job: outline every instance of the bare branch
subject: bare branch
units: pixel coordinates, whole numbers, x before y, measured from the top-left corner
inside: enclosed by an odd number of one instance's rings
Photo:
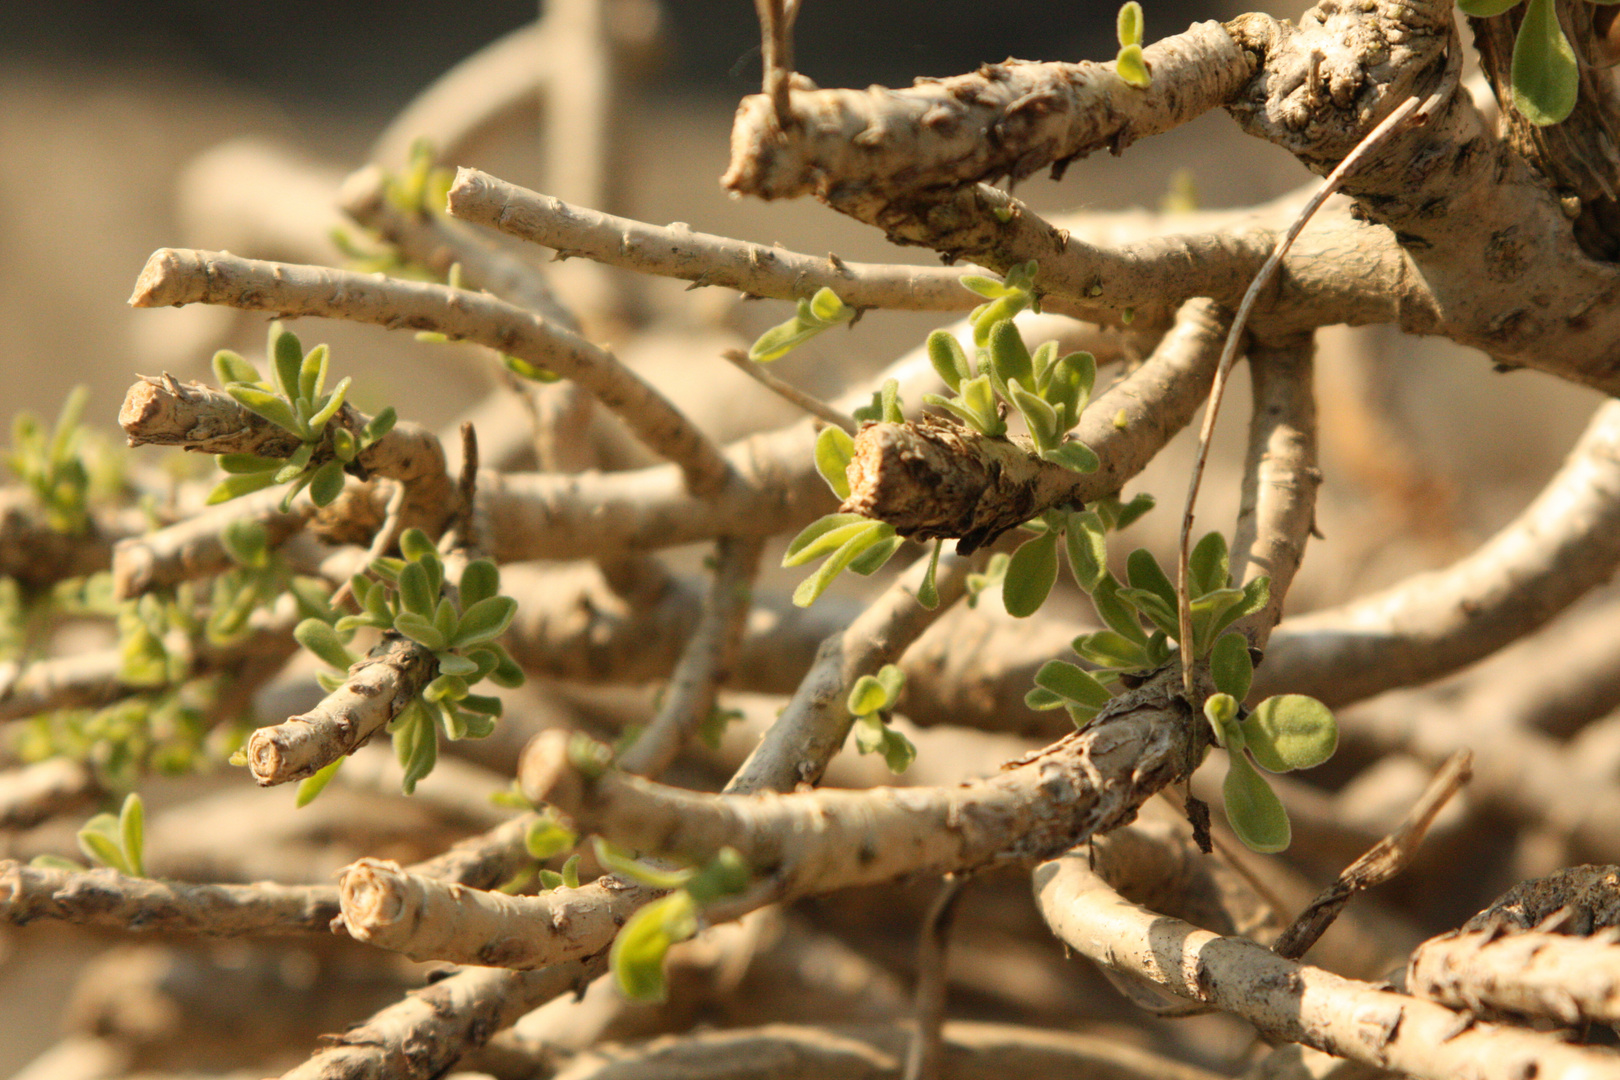
[[[101,787],[84,764],[65,757],[57,757],[0,773],[0,830],[26,829],[58,815],[80,808],[94,800]]]
[[[1218,935],[1129,903],[1086,870],[1083,851],[1043,865],[1035,873],[1036,896],[1049,925],[1066,944],[1094,962],[1150,980],[1179,996],[1213,1005],[1251,1022],[1268,1038],[1299,1043],[1374,1066],[1434,1080],[1470,1075],[1486,1080],[1517,1080],[1530,1073],[1543,1077],[1620,1077],[1620,1055],[1605,1049],[1569,1046],[1555,1036],[1511,1027],[1471,1023],[1467,1017],[1440,1006],[1284,959],[1248,940]]]
[[[1525,1016],[1548,1019],[1566,1027],[1620,1022],[1620,929],[1608,928],[1589,935],[1528,931],[1504,934],[1497,929],[1452,933],[1427,942],[1413,954],[1406,976],[1407,990],[1450,1007],[1488,1015]]]
[[[439,286],[322,268],[246,260],[228,254],[162,248],[147,261],[130,302],[133,307],[153,307],[205,302],[296,316],[312,315],[432,331],[482,344],[575,380],[616,412],[647,445],[681,467],[692,492],[711,494],[727,481],[727,463],[712,442],[655,389],[620,364],[611,353],[535,315],[492,297]]]

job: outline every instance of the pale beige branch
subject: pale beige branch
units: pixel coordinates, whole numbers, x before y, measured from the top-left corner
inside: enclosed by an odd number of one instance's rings
[[[1620,1022],[1620,930],[1610,928],[1588,935],[1527,931],[1503,935],[1497,930],[1479,930],[1445,935],[1425,943],[1413,955],[1406,974],[1406,991],[1454,1008],[1491,1016],[1524,1016],[1549,1019],[1565,1027]]]
[[[1520,1080],[1527,1075],[1565,1080],[1620,1076],[1620,1056],[1607,1049],[1569,1046],[1553,1035],[1481,1023],[1433,1003],[1284,959],[1252,941],[1218,935],[1129,903],[1086,870],[1086,855],[1080,851],[1041,866],[1035,873],[1036,895],[1050,927],[1066,945],[1097,963],[1141,977],[1188,1000],[1206,1003],[1250,1021],[1267,1038],[1297,1043],[1411,1076],[1447,1080],[1463,1074],[1486,1080]]]
[[[67,757],[57,757],[0,772],[0,830],[26,829],[64,813],[82,808],[95,800],[102,788],[88,767]]]
[[[648,446],[680,466],[690,489],[696,494],[710,494],[726,482],[729,466],[711,441],[655,389],[622,365],[611,353],[535,315],[493,297],[440,286],[329,269],[242,259],[229,254],[162,248],[151,257],[136,284],[131,306],[155,307],[202,302],[278,312],[286,316],[322,316],[437,332],[455,339],[466,339],[515,356],[580,383],[621,418]]]

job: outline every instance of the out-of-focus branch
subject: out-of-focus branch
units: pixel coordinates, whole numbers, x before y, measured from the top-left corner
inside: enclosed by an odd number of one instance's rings
[[[121,539],[144,531],[149,525],[146,515],[137,511],[89,509],[89,529],[78,535],[52,528],[37,509],[32,495],[19,488],[0,489],[0,577],[11,577],[29,589],[45,588],[59,581],[104,570],[110,565],[112,546]]]
[[[1270,577],[1270,598],[1265,608],[1234,625],[1247,634],[1253,646],[1263,649],[1277,622],[1315,521],[1315,497],[1322,478],[1317,466],[1316,409],[1312,386],[1312,339],[1275,347],[1253,342],[1247,350],[1253,389],[1253,406],[1242,488],[1242,501],[1232,547],[1233,576],[1239,586],[1262,575]]]
[[[823,287],[830,288],[851,307],[964,312],[982,299],[961,286],[962,269],[857,263],[830,256],[824,258],[691,230],[683,225],[657,226],[596,211],[513,185],[475,169],[461,168],[449,196],[450,214],[553,249],[561,256],[583,256],[608,265],[690,281],[697,285],[731,288],[749,295],[789,300],[808,297]]]
[[[1083,851],[1040,866],[1035,875],[1036,897],[1051,928],[1067,945],[1094,962],[1144,978],[1181,997],[1213,1005],[1249,1021],[1269,1038],[1300,1043],[1343,1057],[1414,1076],[1444,1080],[1464,1074],[1488,1080],[1516,1080],[1530,1073],[1542,1077],[1620,1077],[1620,1057],[1605,1049],[1569,1046],[1553,1035],[1486,1024],[1470,1024],[1467,1017],[1427,1001],[1395,993],[1282,958],[1250,940],[1218,935],[1129,903],[1087,870]]]
[[[0,830],[26,829],[58,815],[80,808],[93,801],[101,788],[90,770],[81,763],[62,756],[0,773]]]
[[[1428,681],[1481,658],[1541,626],[1591,588],[1610,577],[1620,560],[1620,404],[1611,402],[1600,407],[1558,474],[1515,520],[1471,554],[1445,570],[1417,575],[1383,592],[1288,621],[1272,638],[1264,664],[1256,671],[1256,694],[1295,692],[1311,694],[1330,704],[1344,704],[1390,689]]]
[[[220,253],[162,248],[151,257],[136,284],[131,306],[154,307],[201,302],[277,312],[287,316],[313,315],[438,332],[452,338],[470,340],[518,357],[578,382],[619,415],[647,445],[682,468],[689,488],[696,494],[711,494],[726,482],[729,467],[713,443],[655,389],[624,367],[611,353],[535,315],[493,297],[440,286],[315,267],[260,262]]]

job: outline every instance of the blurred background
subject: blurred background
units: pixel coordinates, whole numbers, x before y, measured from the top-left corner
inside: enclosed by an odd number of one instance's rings
[[[133,311],[124,304],[145,257],[158,246],[222,247],[253,257],[339,260],[337,250],[313,251],[337,216],[328,199],[345,173],[366,163],[392,119],[445,70],[536,18],[535,4],[517,1],[365,3],[115,2],[0,4],[0,411],[53,414],[73,383],[91,386],[89,421],[113,439],[117,406],[136,371],[203,378],[213,349],[229,344],[257,356],[265,320],[217,311]],[[1293,598],[1299,608],[1337,600],[1456,557],[1510,518],[1555,468],[1597,402],[1595,396],[1529,373],[1493,377],[1479,355],[1373,328],[1323,334],[1325,485],[1319,521],[1327,542],[1314,548]],[[810,201],[776,205],[729,200],[719,187],[733,108],[759,85],[758,32],[747,0],[625,4],[626,33],[644,42],[627,74],[603,210],[856,260],[928,262],[928,252],[892,249],[880,236]],[[905,85],[917,75],[947,76],[1008,56],[1048,60],[1108,59],[1114,54],[1114,5],[1026,0],[805,0],[796,35],[798,69],[825,86]],[[1310,179],[1287,154],[1244,137],[1221,113],[1111,157],[1078,161],[1061,184],[1032,178],[1017,193],[1042,211],[1158,209],[1172,191],[1213,209],[1265,201]],[[639,315],[610,324],[603,337],[725,438],[740,434],[748,421],[786,417],[715,357],[786,316],[782,303],[740,304],[674,283],[630,283]],[[419,344],[368,326],[298,326],[306,342],[331,340],[339,372],[356,374],[361,406],[384,400],[433,428],[451,420],[494,386],[487,359],[473,351]],[[85,936],[33,926],[23,935],[0,930],[0,1076],[51,1045],[74,965],[17,962],[57,944],[83,958],[96,950]],[[778,369],[816,389],[830,390],[831,371],[875,370],[938,323],[931,317],[872,313],[850,335],[824,337]],[[526,186],[549,191],[538,106],[469,148],[464,161]],[[1146,2],[1148,39],[1251,8]],[[1168,497],[1184,490],[1185,446],[1166,455],[1141,484]],[[1202,510],[1217,522],[1236,506],[1235,484],[1216,466]],[[1226,443],[1241,433],[1243,405],[1233,405]],[[259,207],[279,225],[248,220]]]

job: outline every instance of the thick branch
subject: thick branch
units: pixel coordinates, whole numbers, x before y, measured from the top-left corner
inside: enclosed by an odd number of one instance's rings
[[[229,254],[162,248],[147,261],[130,302],[135,307],[153,307],[205,302],[297,316],[312,315],[438,332],[452,338],[469,340],[511,354],[580,383],[620,416],[647,445],[681,467],[690,490],[710,494],[727,480],[727,464],[707,437],[654,388],[623,366],[611,353],[531,313],[494,298],[440,286],[328,269],[241,259]]]
[[[1250,1021],[1268,1038],[1298,1043],[1377,1067],[1436,1080],[1465,1075],[1487,1080],[1520,1080],[1524,1077],[1592,1078],[1620,1076],[1620,1056],[1603,1049],[1567,1046],[1554,1036],[1510,1027],[1470,1023],[1467,1017],[1435,1004],[1284,959],[1246,939],[1220,936],[1129,903],[1087,871],[1083,851],[1047,864],[1035,871],[1036,895],[1051,929],[1070,947],[1095,962],[1146,979],[1182,997],[1213,1005]]]
[[[1407,990],[1453,1008],[1489,1015],[1509,1014],[1550,1019],[1565,1027],[1620,1022],[1620,930],[1608,929],[1586,937],[1534,931],[1503,935],[1496,929],[1451,934],[1426,942],[1413,955],[1407,970]]]

